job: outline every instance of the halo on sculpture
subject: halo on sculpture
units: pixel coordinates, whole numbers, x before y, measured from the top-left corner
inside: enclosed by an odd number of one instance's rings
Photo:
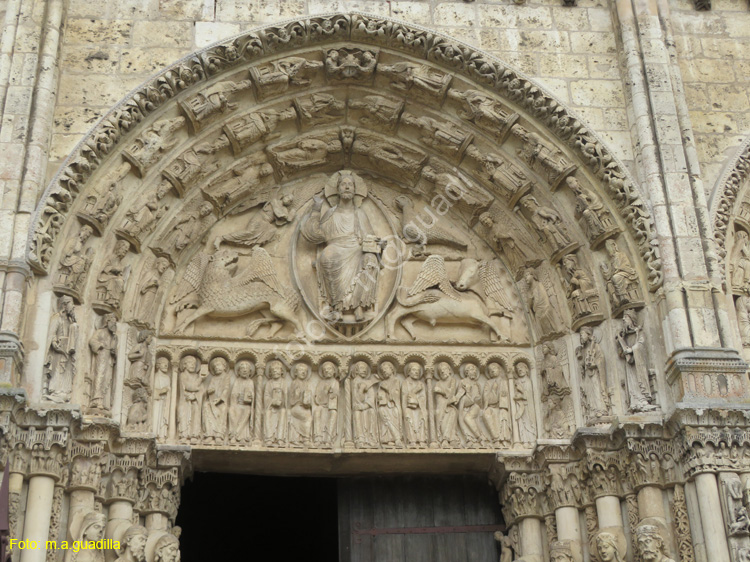
[[[362,205],[362,201],[368,196],[368,190],[365,181],[357,174],[350,170],[342,170],[331,175],[325,185],[324,192],[326,199],[331,207],[337,206],[339,199],[338,187],[340,181],[344,178],[348,177],[353,180],[355,188],[354,197],[355,204],[358,208]]]

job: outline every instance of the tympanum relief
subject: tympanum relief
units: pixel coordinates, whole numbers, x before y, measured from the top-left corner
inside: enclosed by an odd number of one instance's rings
[[[128,432],[156,434],[160,440],[209,447],[320,449],[528,449],[541,439],[569,439],[581,418],[587,426],[606,423],[617,411],[643,412],[656,408],[652,364],[644,346],[647,297],[620,221],[590,175],[515,106],[430,64],[402,60],[382,48],[346,46],[306,51],[239,69],[187,93],[173,111],[147,123],[121,151],[122,160],[100,179],[95,196],[81,202],[78,224],[71,228],[50,284],[59,298],[46,352],[45,400],[65,402],[80,393],[91,415],[113,415]],[[620,377],[626,382],[623,401],[608,390]],[[122,188],[139,185],[142,197],[122,197]],[[293,34],[273,40],[296,42]]]

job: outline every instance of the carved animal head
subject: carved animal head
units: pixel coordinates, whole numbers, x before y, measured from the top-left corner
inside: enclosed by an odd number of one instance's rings
[[[222,249],[214,253],[211,257],[206,270],[206,280],[213,279],[218,276],[232,274],[236,268],[239,257],[239,253],[235,251],[226,249]]]
[[[461,261],[458,277],[458,279],[455,284],[456,289],[460,291],[466,291],[473,285],[479,281],[479,273],[481,262],[478,260],[470,258],[466,258]]]

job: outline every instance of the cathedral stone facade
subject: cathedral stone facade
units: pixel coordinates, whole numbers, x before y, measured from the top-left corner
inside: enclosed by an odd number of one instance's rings
[[[480,474],[494,485],[504,521],[495,536],[502,562],[747,562],[750,558],[750,100],[750,6],[746,0],[494,0],[481,1],[155,0],[3,0],[0,76],[2,206],[0,210],[0,429],[9,489],[11,538],[40,542],[40,548],[13,549],[13,562],[177,562],[180,556],[177,517],[183,483],[193,471],[291,475]],[[44,548],[48,541],[116,540],[85,551]]]

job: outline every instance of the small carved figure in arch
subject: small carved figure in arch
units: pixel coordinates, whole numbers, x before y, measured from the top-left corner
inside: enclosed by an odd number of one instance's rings
[[[746,294],[742,294],[735,300],[735,305],[740,335],[743,346],[750,347],[750,295]]]
[[[124,240],[118,240],[115,245],[112,256],[107,259],[104,266],[97,277],[96,292],[97,301],[94,305],[94,308],[103,312],[114,312],[119,311],[122,298],[124,294],[124,288],[131,267],[123,265],[123,261],[130,249],[130,243]]]
[[[480,417],[482,413],[482,390],[479,380],[479,367],[475,364],[470,362],[463,365],[461,369],[462,378],[459,392],[460,398],[459,407],[461,427],[465,437],[467,447],[476,448],[486,444],[487,438],[480,424]]]
[[[162,286],[167,270],[172,266],[166,257],[160,256],[153,263],[150,267],[144,268],[138,283],[137,289],[138,299],[136,302],[134,316],[134,322],[140,325],[148,327],[153,327],[159,304],[157,300],[158,293]]]
[[[44,366],[44,382],[43,399],[58,403],[64,403],[69,401],[71,397],[74,376],[76,371],[76,349],[79,335],[79,331],[73,297],[64,295],[57,299],[57,311],[52,317],[50,324],[47,351],[47,355]]]
[[[594,192],[584,187],[573,175],[566,178],[565,183],[575,196],[575,215],[581,223],[593,250],[597,248],[603,239],[613,236],[619,231],[610,212],[605,206],[601,198]]]
[[[540,281],[537,273],[533,268],[529,268],[524,271],[523,278],[526,285],[526,302],[535,319],[539,329],[541,338],[549,338],[554,336],[563,332],[563,324],[554,294],[547,286]]]
[[[246,359],[240,359],[235,366],[235,377],[231,387],[229,402],[229,443],[248,444],[252,439],[252,434],[254,426],[255,383],[253,379],[256,373],[256,367],[253,361]]]
[[[581,376],[581,389],[582,403],[587,423],[594,423],[611,414],[612,405],[607,383],[605,355],[599,343],[594,336],[593,327],[585,326],[580,329],[580,345],[576,350]]]
[[[392,361],[383,361],[379,366],[377,373],[380,382],[377,388],[377,396],[378,422],[380,442],[383,447],[403,447],[403,440],[401,400],[402,390],[400,381],[396,374],[396,369]]]
[[[574,319],[573,328],[576,329],[582,322],[595,323],[604,319],[600,311],[599,296],[594,282],[588,271],[579,264],[578,257],[574,254],[569,254],[562,258],[562,268],[564,273],[561,277],[566,285],[566,292],[572,315]]]
[[[180,361],[178,373],[179,393],[179,404],[177,410],[177,419],[180,438],[195,444],[201,435],[201,413],[204,391],[203,378],[200,372],[201,364],[198,358],[194,355],[186,355]]]
[[[289,445],[293,447],[309,447],[312,443],[313,409],[313,398],[314,388],[310,377],[311,371],[310,367],[307,363],[299,362],[292,366],[291,371],[292,381],[289,387],[288,395],[289,413]]]
[[[378,379],[372,380],[370,366],[364,361],[358,361],[351,367],[353,425],[355,446],[359,448],[373,448],[377,446],[377,434],[376,387],[380,383]]]
[[[609,259],[609,265],[602,263],[601,268],[606,281],[612,305],[615,310],[621,310],[626,307],[638,307],[643,305],[641,293],[638,282],[638,275],[626,254],[620,250],[615,240],[607,240],[605,246]]]
[[[442,448],[458,448],[461,444],[458,432],[458,415],[459,401],[461,397],[459,393],[459,383],[450,364],[446,360],[438,363],[435,371],[437,376],[433,388],[433,392],[435,396],[435,408],[437,439]]]
[[[659,408],[653,403],[653,398],[651,390],[649,377],[650,363],[642,324],[638,324],[638,316],[636,310],[628,309],[623,313],[622,328],[616,336],[619,356],[625,361],[626,376],[625,380],[627,389],[629,410],[633,412],[653,411]]]
[[[544,407],[544,422],[545,430],[551,438],[564,438],[572,435],[575,428],[575,421],[573,417],[573,406],[571,398],[571,389],[562,365],[567,364],[567,352],[563,358],[558,358],[558,350],[552,342],[545,342],[542,346],[543,357],[541,374],[542,384],[542,391],[541,400]]]
[[[148,388],[139,387],[133,390],[131,400],[131,405],[129,406],[126,421],[127,427],[136,431],[147,431],[149,418],[148,417],[149,392]]]
[[[288,192],[280,197],[268,200],[252,217],[248,223],[246,230],[220,236],[214,241],[214,248],[218,250],[222,243],[239,246],[262,246],[272,241],[278,233],[278,229],[294,221],[296,214],[294,207],[294,196]]]
[[[164,356],[160,356],[156,358],[153,391],[153,432],[161,439],[167,439],[169,427],[171,388],[170,361],[168,357]]]
[[[93,259],[93,248],[86,248],[86,244],[94,230],[88,225],[82,225],[76,237],[70,240],[63,251],[60,261],[54,289],[58,294],[67,294],[73,297],[77,302],[81,302],[80,293],[86,275]]]
[[[520,199],[521,206],[526,212],[530,221],[539,234],[543,241],[547,241],[551,243],[555,256],[559,257],[573,250],[575,246],[559,213],[551,208],[541,205],[534,196],[528,195]]]
[[[406,364],[404,371],[405,378],[402,388],[402,405],[404,416],[405,439],[407,446],[422,448],[427,447],[428,435],[427,400],[425,384],[423,377],[423,366],[414,360]]]
[[[536,423],[534,406],[532,385],[529,366],[525,361],[519,361],[515,366],[514,393],[514,404],[515,408],[514,415],[517,426],[518,435],[520,443],[526,447],[531,447],[536,439]]]
[[[737,291],[748,291],[750,288],[750,242],[748,234],[745,230],[737,228],[735,231],[733,247],[729,261],[729,269],[732,288]]]
[[[488,231],[488,238],[494,245],[496,249],[503,253],[507,261],[508,266],[514,274],[526,265],[535,261],[530,259],[526,251],[508,234],[513,229],[507,224],[502,224],[495,219],[490,212],[484,212],[479,216],[479,221]]]
[[[317,384],[315,390],[315,400],[313,410],[313,423],[314,441],[317,446],[331,447],[337,435],[340,385],[338,378],[338,367],[333,361],[324,361],[319,368],[320,380]]]
[[[167,180],[163,180],[157,187],[144,201],[134,204],[127,212],[122,227],[116,230],[116,234],[130,242],[136,252],[139,252],[143,238],[150,233],[169,208],[167,204],[162,202],[171,189],[171,185]]]
[[[107,314],[101,320],[101,326],[94,333],[89,341],[89,346],[92,358],[90,370],[86,378],[89,409],[96,410],[109,411],[111,407],[112,391],[112,384],[114,377],[117,355],[117,320],[115,314]]]
[[[287,417],[287,394],[286,383],[284,379],[285,371],[284,364],[279,360],[273,360],[268,363],[266,370],[266,380],[263,391],[263,406],[264,410],[263,429],[264,442],[266,446],[279,447],[285,445],[286,432],[285,432]]]
[[[228,406],[230,390],[230,379],[228,362],[223,356],[213,357],[209,363],[209,371],[210,375],[205,390],[202,408],[202,427],[204,441],[209,444],[223,441],[226,437],[227,432]]]
[[[170,256],[172,260],[176,260],[178,254],[188,246],[200,234],[213,218],[213,206],[208,202],[203,201],[197,208],[185,212],[177,217],[170,230],[164,238],[164,245],[159,248],[160,252]]]
[[[482,395],[483,407],[483,418],[494,447],[508,447],[512,440],[512,430],[508,384],[508,379],[503,365],[496,360],[487,365],[486,371],[487,375],[487,381],[484,386]]]

